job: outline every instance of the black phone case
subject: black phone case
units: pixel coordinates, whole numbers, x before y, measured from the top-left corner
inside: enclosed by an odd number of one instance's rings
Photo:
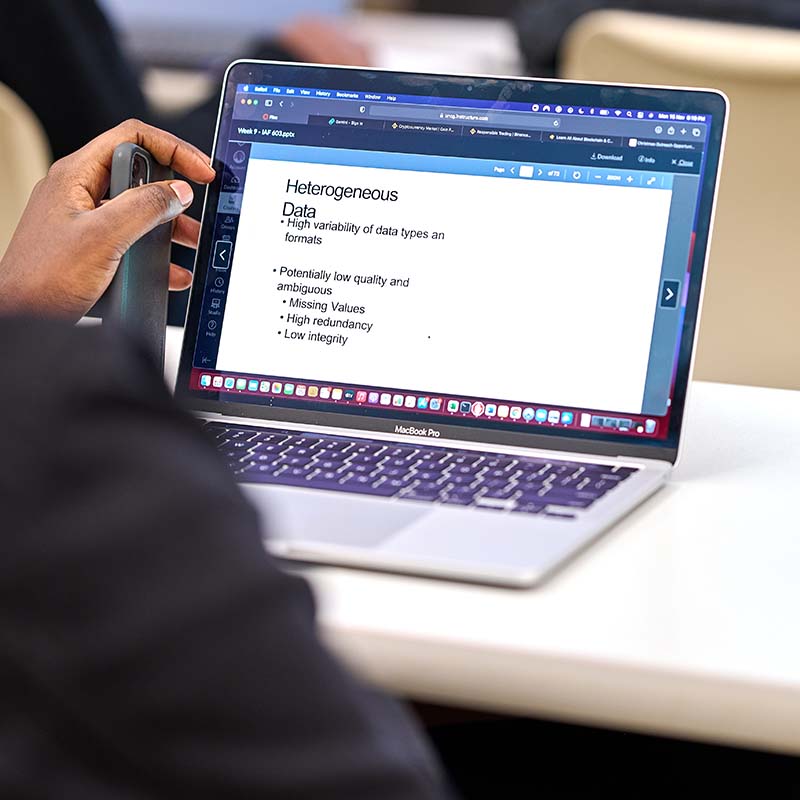
[[[136,242],[124,256],[108,290],[108,305],[104,321],[128,329],[149,347],[163,373],[168,304],[169,274],[171,255],[172,222],[159,226]],[[149,183],[173,178],[172,170],[157,163],[146,150],[131,143],[124,143],[114,150],[110,183],[110,197],[114,198],[130,188],[132,159],[137,152],[147,160],[149,168]]]

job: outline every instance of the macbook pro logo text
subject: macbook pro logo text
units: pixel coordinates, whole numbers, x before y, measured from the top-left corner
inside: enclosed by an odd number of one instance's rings
[[[398,434],[418,436],[424,436],[432,438],[439,438],[441,434],[438,430],[431,428],[422,429],[410,426],[396,425],[395,428],[395,433]]]

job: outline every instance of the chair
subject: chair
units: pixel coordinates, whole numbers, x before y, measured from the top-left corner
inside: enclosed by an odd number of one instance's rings
[[[25,103],[9,88],[0,83],[0,173],[3,189],[0,193],[0,257],[4,253],[34,186],[47,172],[51,160],[48,142],[40,123]]]
[[[701,325],[696,373],[697,379],[800,389],[800,205],[797,198],[800,185],[800,32],[616,11],[597,11],[584,16],[570,29],[563,44],[561,70],[566,79],[709,87],[721,88],[730,97],[732,112]]]

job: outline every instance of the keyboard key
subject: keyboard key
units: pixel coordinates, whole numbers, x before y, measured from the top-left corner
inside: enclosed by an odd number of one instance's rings
[[[473,455],[469,454],[460,454],[451,459],[452,462],[459,465],[474,465],[483,460],[483,456],[477,454]]]
[[[387,455],[394,458],[398,458],[405,457],[417,452],[417,448],[401,446],[388,447],[389,448],[386,454]]]
[[[495,469],[490,469],[484,474],[484,478],[487,479],[497,478],[502,479],[508,479],[511,473],[508,469],[502,468],[493,468]]]
[[[327,441],[319,445],[316,449],[329,451],[344,452],[352,447],[352,443],[342,441],[334,440],[332,441]]]
[[[264,432],[256,435],[253,440],[262,443],[279,443],[284,441],[290,436],[286,433],[282,432]]]
[[[274,453],[281,452],[287,447],[281,444],[275,443],[260,443],[255,445],[254,452],[261,453]]]
[[[616,487],[619,481],[615,481],[603,479],[598,480],[594,480],[584,487],[581,491],[587,491],[596,492],[600,494],[603,494]]]
[[[433,481],[419,481],[414,488],[420,491],[428,491],[433,492],[437,494],[441,492],[442,488],[437,482]]]
[[[356,453],[348,460],[353,463],[377,465],[384,460],[383,456],[372,454],[362,454]]]
[[[418,458],[423,461],[434,461],[438,462],[451,455],[445,451],[437,450],[419,451]]]
[[[471,465],[462,465],[455,467],[449,471],[449,475],[455,476],[456,475],[474,475],[480,471],[479,467]]]
[[[489,457],[483,462],[483,466],[493,469],[507,469],[520,463],[518,460],[510,457]]]
[[[551,475],[567,475],[571,472],[574,472],[577,466],[576,464],[552,464],[549,471]]]
[[[238,450],[225,450],[220,452],[224,459],[229,462],[238,463],[243,460],[247,460],[248,453],[246,451]]]
[[[549,500],[550,504],[561,507],[585,509],[593,505],[596,499],[589,499],[573,497],[569,499],[560,499],[557,501]]]
[[[382,463],[383,466],[392,467],[404,468],[409,469],[412,465],[416,463],[416,459],[410,458],[411,459],[403,458],[391,458]]]
[[[457,495],[473,497],[478,493],[479,489],[471,486],[461,485],[455,485],[450,487],[446,490],[448,494],[457,494]]]
[[[276,476],[285,471],[284,467],[282,465],[278,466],[272,465],[257,465],[254,470],[255,473],[265,476]]]
[[[354,465],[349,465],[348,472],[355,474],[369,474],[373,473],[376,469],[374,465],[362,464],[356,464]]]
[[[416,478],[422,481],[436,481],[442,478],[444,472],[440,471],[432,471],[427,469],[425,470],[416,472],[415,475]]]
[[[344,460],[336,460],[328,458],[324,458],[315,462],[317,466],[321,469],[326,470],[335,470],[340,468],[345,464]]]
[[[231,441],[241,441],[246,442],[250,440],[255,438],[257,434],[255,431],[228,431],[227,438]]]
[[[439,498],[443,504],[464,506],[468,506],[472,504],[472,495],[457,495],[446,493]]]
[[[545,505],[538,503],[530,502],[520,503],[518,502],[511,510],[515,513],[538,514],[542,512],[546,507]]]
[[[529,481],[522,479],[518,481],[519,490],[527,494],[535,493],[541,490],[546,484],[542,481]]]
[[[321,471],[313,478],[316,480],[328,482],[338,481],[341,477],[337,472],[333,471]]]
[[[398,490],[405,488],[409,486],[413,483],[413,480],[408,478],[390,478],[385,481],[386,485],[390,486]]]
[[[408,475],[411,469],[407,467],[389,467],[382,465],[378,468],[381,469],[381,473],[387,477],[403,477]]]
[[[277,461],[282,460],[283,456],[278,453],[260,453],[253,455],[251,455],[249,460],[255,463],[262,464],[273,463]]]
[[[402,496],[404,499],[408,499],[428,501],[433,501],[438,499],[439,495],[439,490],[420,490],[413,488],[405,492]]]
[[[300,446],[309,447],[314,447],[324,440],[318,437],[306,436],[300,436],[298,437],[292,437],[293,443]]]
[[[467,486],[472,484],[479,480],[475,475],[455,475],[457,476],[447,477],[447,483],[459,486],[463,485]]]
[[[545,488],[536,493],[539,498],[542,498],[547,504],[559,504],[563,501],[568,501],[573,499],[576,497],[575,493],[568,490],[556,489],[549,489]],[[598,498],[596,497],[590,498],[592,502]]]
[[[385,445],[377,444],[363,444],[361,445],[357,445],[353,448],[352,452],[364,454],[369,454],[373,455],[378,453],[386,449]]]
[[[483,511],[483,510],[490,511],[501,511],[506,512],[512,510],[510,505],[499,505],[479,504],[475,503],[474,507],[478,508]]]
[[[491,478],[493,479],[483,481],[482,485],[488,489],[495,489],[504,488],[509,485],[509,480],[501,478]]]
[[[342,485],[370,486],[376,482],[375,479],[367,475],[358,475],[348,475],[341,481]]]
[[[290,446],[283,452],[287,455],[291,454],[292,456],[305,457],[309,457],[309,458],[317,456],[317,453],[312,448],[304,446]]]
[[[501,499],[506,500],[517,494],[517,489],[514,487],[506,487],[502,488],[489,489],[481,495],[482,498],[493,499]]]
[[[293,455],[287,458],[286,463],[291,466],[303,466],[311,463],[313,459],[306,457],[302,457]]]

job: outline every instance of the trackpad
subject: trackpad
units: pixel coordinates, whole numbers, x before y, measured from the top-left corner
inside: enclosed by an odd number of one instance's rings
[[[364,498],[352,495],[327,492],[243,484],[241,488],[259,511],[264,521],[265,529],[273,540],[364,547],[375,547],[399,531],[411,525],[430,512],[426,509],[403,503],[391,503],[381,499]]]

